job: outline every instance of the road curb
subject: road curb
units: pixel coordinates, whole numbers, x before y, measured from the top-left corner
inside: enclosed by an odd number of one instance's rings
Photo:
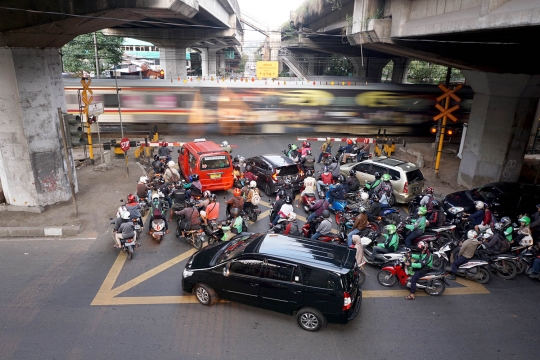
[[[0,237],[56,237],[75,236],[79,235],[81,227],[80,225],[71,225],[73,226],[39,227],[0,227]]]

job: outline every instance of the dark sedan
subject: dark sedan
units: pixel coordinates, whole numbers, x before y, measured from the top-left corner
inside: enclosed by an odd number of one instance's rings
[[[256,156],[246,160],[246,164],[252,165],[252,172],[258,177],[257,182],[258,187],[264,190],[265,194],[268,196],[272,196],[283,184],[286,178],[290,179],[293,187],[295,191],[299,191],[303,184],[304,175],[297,164],[292,160],[290,158],[280,154],[267,154],[265,155]]]
[[[474,201],[482,201],[490,206],[493,213],[499,221],[502,216],[508,216],[514,220],[521,214],[528,213],[530,214],[536,211],[535,205],[540,203],[540,186],[526,184],[506,182],[497,182],[488,184],[474,189],[456,192],[447,195],[443,200],[443,206],[445,211],[454,214],[462,211],[470,214],[475,211]]]

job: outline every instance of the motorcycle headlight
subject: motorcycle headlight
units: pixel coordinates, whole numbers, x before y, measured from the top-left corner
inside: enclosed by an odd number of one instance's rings
[[[449,212],[455,215],[456,214],[463,211],[465,209],[462,207],[452,207],[448,209]]]

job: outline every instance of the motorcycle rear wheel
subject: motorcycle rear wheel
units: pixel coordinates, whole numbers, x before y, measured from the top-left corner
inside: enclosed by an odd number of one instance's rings
[[[129,246],[128,248],[127,246],[126,253],[128,260],[131,260],[132,259],[134,255],[132,246]]]
[[[444,281],[438,279],[434,279],[436,280],[433,280],[431,286],[424,288],[424,290],[428,295],[433,296],[440,296],[445,290],[445,285]]]
[[[504,263],[502,261],[497,264],[495,269],[495,273],[501,278],[506,280],[510,280],[514,278],[517,274],[517,268],[514,262],[509,260],[505,260]]]
[[[202,236],[200,233],[196,235],[192,235],[193,237],[193,246],[198,250],[200,250],[202,247],[202,240],[201,236]]]
[[[361,285],[365,282],[366,276],[363,270],[359,268],[358,267],[359,284]]]
[[[483,268],[478,268],[478,272],[477,276],[474,280],[479,283],[484,284],[488,283],[489,282],[491,277],[490,273],[487,269]]]
[[[517,275],[522,274],[524,273],[527,267],[527,263],[523,260],[522,259],[515,261],[515,263],[517,270]]]
[[[438,270],[443,269],[445,264],[445,259],[441,257],[435,256],[433,256],[433,261],[432,268]]]
[[[382,270],[378,273],[377,278],[378,280],[381,285],[389,287],[393,286],[396,282],[396,276],[394,275],[389,271],[385,270]]]
[[[440,236],[436,241],[436,245],[439,249],[440,248],[446,244],[446,243],[454,241],[454,240],[451,234],[446,232],[442,232],[441,234],[440,232]]]
[[[258,218],[258,214],[254,211],[252,211],[249,216],[249,220],[253,222],[256,222]]]

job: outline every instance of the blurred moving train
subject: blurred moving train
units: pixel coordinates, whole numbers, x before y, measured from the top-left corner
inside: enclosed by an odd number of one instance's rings
[[[308,128],[314,131],[336,131],[336,126],[348,128],[344,132],[373,134],[382,128],[394,135],[426,135],[434,124],[433,117],[439,113],[435,108],[436,100],[442,93],[437,86],[421,85],[374,84],[353,86],[343,85],[299,85],[291,83],[277,85],[277,81],[263,86],[261,81],[253,82],[207,81],[170,82],[166,80],[119,80],[118,84],[123,122],[130,124],[218,124],[223,130],[256,128],[264,132],[264,125],[281,125],[285,131],[287,127]],[[104,102],[104,114],[98,117],[101,124],[119,123],[118,98],[114,79],[92,80],[93,102]],[[78,79],[63,79],[68,112],[78,114],[81,85]],[[457,128],[469,118],[473,95],[473,90],[465,86],[456,93],[461,99],[460,108],[454,113],[459,122],[451,125]]]

